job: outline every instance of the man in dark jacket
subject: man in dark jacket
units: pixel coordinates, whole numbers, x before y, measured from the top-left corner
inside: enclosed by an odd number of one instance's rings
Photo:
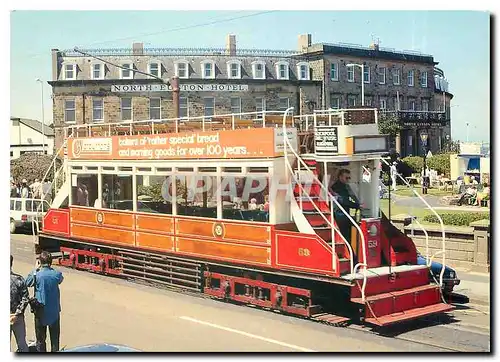
[[[14,334],[17,344],[19,352],[29,352],[28,346],[26,342],[26,328],[24,314],[26,308],[29,303],[29,293],[24,278],[21,276],[12,272],[13,258],[11,254],[10,259],[11,266],[10,283],[10,335]]]
[[[337,199],[340,205],[344,208],[346,212],[350,214],[350,209],[352,208],[359,209],[361,206],[359,202],[348,185],[349,181],[351,178],[349,169],[341,169],[338,176],[338,180],[331,186],[330,190]],[[351,231],[352,223],[340,208],[337,208],[334,216],[340,231],[347,241],[350,242],[351,236]]]
[[[63,280],[63,276],[61,272],[56,270],[51,267],[52,261],[52,255],[44,250],[40,255],[40,267],[29,274],[26,280],[27,286],[31,287],[35,286],[35,297],[43,306],[40,312],[35,313],[35,324],[36,346],[38,352],[46,352],[46,342],[47,326],[49,330],[51,346],[51,352],[59,352],[60,324],[60,294],[59,285]]]

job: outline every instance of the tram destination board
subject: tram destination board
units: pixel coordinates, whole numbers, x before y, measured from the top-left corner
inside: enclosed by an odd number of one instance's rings
[[[317,126],[315,130],[315,153],[319,155],[327,155],[338,154],[339,151],[338,146],[338,127],[332,126]]]

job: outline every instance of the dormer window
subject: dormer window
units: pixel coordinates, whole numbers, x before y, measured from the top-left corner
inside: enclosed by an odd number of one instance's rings
[[[228,76],[229,79],[241,79],[241,62],[237,60],[232,60],[227,62],[227,66]]]
[[[309,80],[309,64],[305,62],[301,62],[297,64],[297,78],[300,80]]]
[[[188,62],[186,61],[178,61],[174,63],[175,71],[175,75],[181,79],[188,79],[189,77],[189,73]]]
[[[104,64],[102,63],[92,63],[91,66],[91,79],[96,80],[100,80],[104,79],[105,75],[105,71]]]
[[[265,62],[263,61],[255,61],[252,63],[252,67],[253,79],[265,79]]]
[[[63,71],[64,80],[76,80],[76,72],[77,74],[76,68],[76,64],[65,64],[64,67],[64,73]]]
[[[156,61],[154,62],[150,62],[148,65],[148,73],[156,77],[161,77],[161,63]]]
[[[288,62],[282,61],[276,63],[276,69],[277,79],[289,80],[289,66]]]
[[[125,63],[121,64],[123,68],[120,68],[121,75],[121,79],[133,79],[133,73],[132,68],[133,70],[133,64],[131,63]]]
[[[206,60],[201,63],[202,77],[204,79],[215,79],[215,66],[214,61],[210,60]]]

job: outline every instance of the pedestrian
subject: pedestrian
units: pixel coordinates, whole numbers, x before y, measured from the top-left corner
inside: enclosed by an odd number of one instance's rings
[[[18,352],[30,352],[26,341],[26,329],[24,313],[29,303],[29,295],[26,283],[23,277],[17,274],[13,273],[12,269],[13,263],[13,257],[11,254],[10,259],[11,274],[10,272],[10,335],[12,339],[12,334],[13,332],[15,337],[18,348]]]
[[[30,192],[30,190],[27,184],[27,180],[25,179],[22,180],[21,189],[21,197],[24,198],[29,198]]]
[[[39,259],[40,266],[28,275],[26,281],[27,287],[35,287],[35,297],[42,306],[39,312],[35,312],[35,324],[36,346],[38,352],[46,352],[46,346],[47,326],[50,334],[51,352],[59,352],[60,328],[60,313],[61,309],[60,302],[60,292],[59,285],[63,280],[63,276],[61,272],[52,268],[52,257],[50,253],[42,250]]]
[[[393,163],[390,168],[390,174],[392,182],[392,187],[394,191],[396,191],[397,179],[397,171],[396,162],[393,162]]]

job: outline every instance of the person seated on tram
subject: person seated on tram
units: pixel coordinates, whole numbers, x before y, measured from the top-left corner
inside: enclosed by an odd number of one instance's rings
[[[257,200],[254,198],[253,197],[250,201],[249,206],[248,204],[248,209],[251,210],[257,210],[258,206],[257,204]]]
[[[351,178],[349,169],[341,169],[339,172],[338,179],[330,188],[332,195],[335,196],[339,204],[343,207],[346,212],[350,215],[350,208],[360,209],[361,205],[359,201],[352,191],[348,184]],[[340,208],[337,208],[334,213],[335,219],[338,226],[339,230],[346,240],[350,243],[351,235],[351,229],[352,223]]]

